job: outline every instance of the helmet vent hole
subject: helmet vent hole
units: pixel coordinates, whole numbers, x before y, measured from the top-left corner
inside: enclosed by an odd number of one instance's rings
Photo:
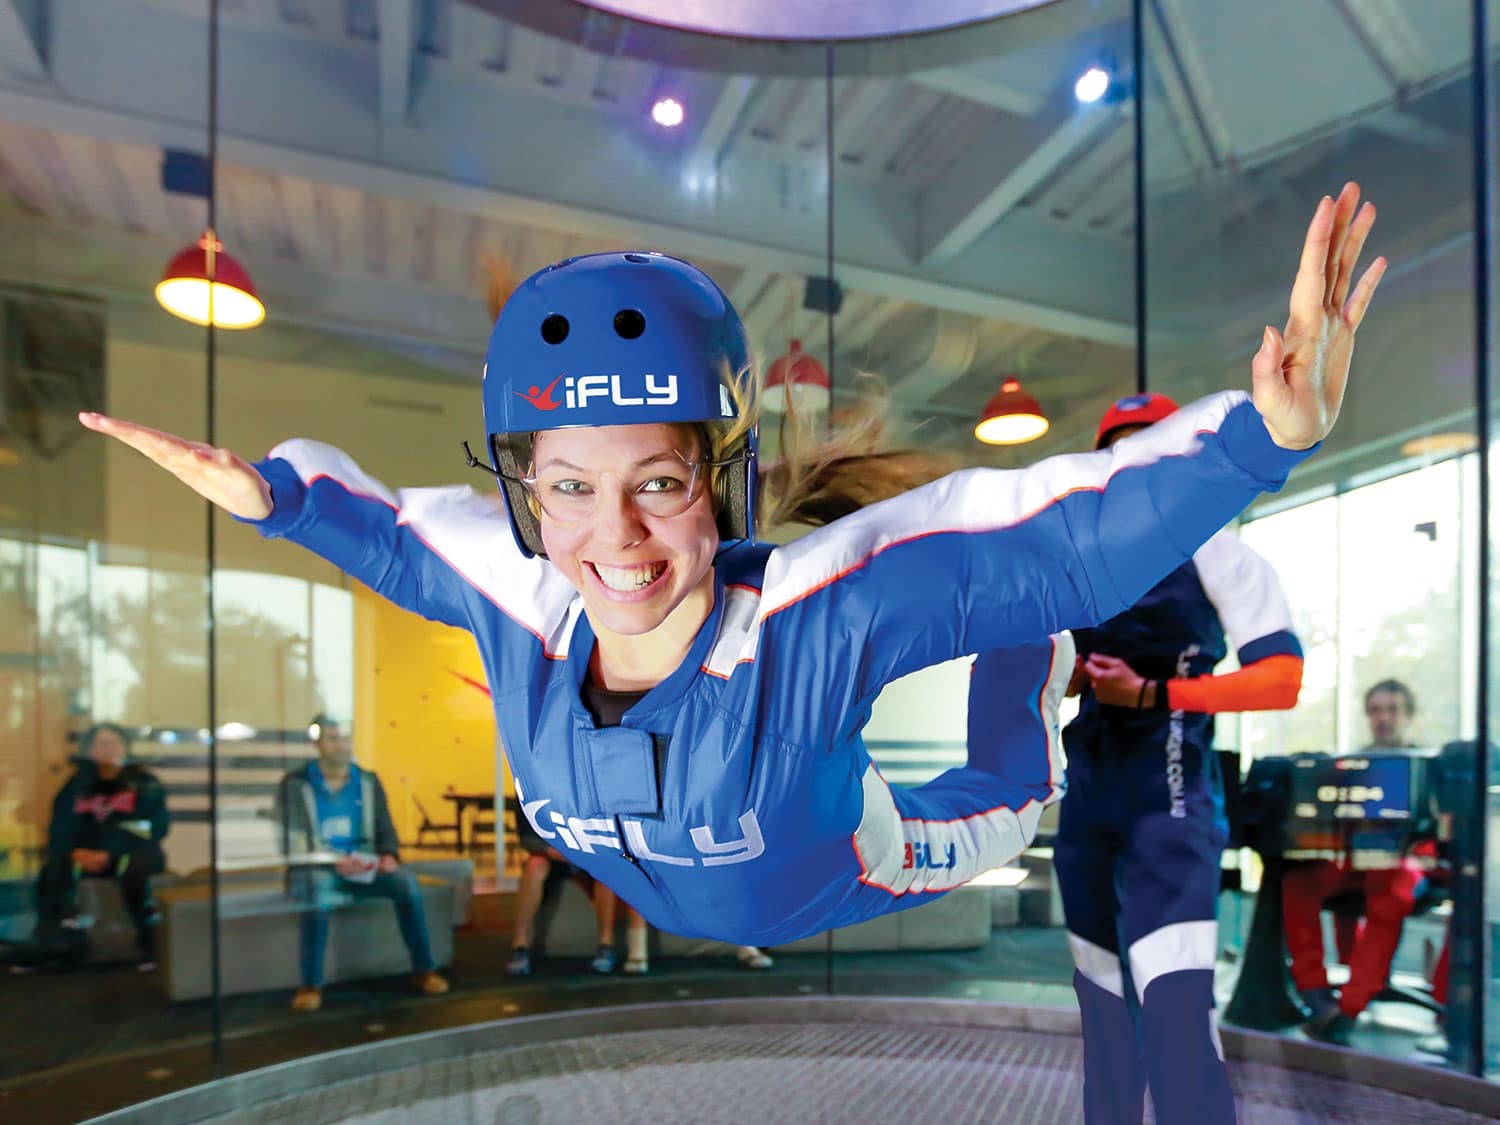
[[[633,309],[625,309],[618,312],[614,319],[614,329],[620,337],[629,340],[637,339],[644,333],[646,324],[644,316],[640,311]]]
[[[544,319],[541,325],[541,336],[548,345],[557,345],[562,343],[568,336],[570,329],[569,321],[561,315],[553,314]]]
[[[638,253],[626,253],[624,256],[625,260],[637,264],[650,264],[651,260],[648,256]]]

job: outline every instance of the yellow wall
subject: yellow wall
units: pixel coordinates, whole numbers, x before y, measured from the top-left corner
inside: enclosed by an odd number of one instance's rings
[[[497,793],[497,776],[502,776],[501,793],[514,792],[500,757],[490,699],[481,686],[486,680],[473,639],[467,632],[429,621],[396,608],[362,585],[355,584],[355,699],[354,736],[357,761],[376,770],[384,784],[401,839],[414,839],[420,820],[411,796],[419,798],[434,822],[453,821],[453,805],[442,797],[445,792]]]

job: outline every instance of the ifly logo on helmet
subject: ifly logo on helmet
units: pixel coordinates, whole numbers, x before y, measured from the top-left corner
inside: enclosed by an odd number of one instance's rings
[[[678,403],[678,376],[646,374],[638,380],[631,379],[627,385],[626,376],[612,375],[559,376],[544,388],[534,385],[527,391],[513,391],[515,395],[542,412],[564,407],[570,410],[587,408],[592,399],[602,399],[620,407],[645,406],[666,406]],[[560,381],[564,397],[560,401],[553,395]]]

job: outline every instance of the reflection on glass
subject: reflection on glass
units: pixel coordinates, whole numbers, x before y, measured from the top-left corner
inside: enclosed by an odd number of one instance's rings
[[[1451,1001],[1448,1056],[1467,1070],[1500,1079],[1500,906],[1500,754],[1495,750],[1500,723],[1500,653],[1497,642],[1496,561],[1496,522],[1491,511],[1480,511],[1477,503],[1467,511],[1475,535],[1488,534],[1487,573],[1475,572],[1475,601],[1486,600],[1488,634],[1477,639],[1488,657],[1487,714],[1479,729],[1485,732],[1485,744],[1474,744],[1457,781],[1468,794],[1469,816],[1456,820],[1454,853],[1464,875],[1455,889],[1456,917],[1447,947],[1442,980],[1445,1001]],[[1494,445],[1500,399],[1497,393],[1497,344],[1500,340],[1500,293],[1494,283],[1500,258],[1496,240],[1497,204],[1495,141],[1500,124],[1500,79],[1491,57],[1493,40],[1500,23],[1500,11],[1491,0],[1478,0],[1475,27],[1486,27],[1490,43],[1470,43],[1476,68],[1481,67],[1485,98],[1481,148],[1484,154],[1484,197],[1475,201],[1487,221],[1487,258],[1476,265],[1488,275],[1487,306],[1479,308],[1489,352],[1481,360],[1491,412],[1479,432],[1487,443],[1487,503],[1495,504],[1497,463]],[[1487,966],[1488,972],[1475,972],[1474,966]]]
[[[567,42],[473,4],[220,4],[222,120],[216,225],[268,319],[252,333],[217,335],[214,428],[221,443],[254,457],[291,435],[331,442],[392,486],[441,485],[460,479],[459,441],[479,437],[487,280],[596,250],[642,246],[697,261],[742,310],[759,363],[791,373],[789,398],[810,430],[888,402],[897,436],[966,464],[1008,467],[1090,447],[1103,409],[1136,386],[1133,252],[1146,239],[1150,386],[1183,400],[1245,382],[1245,367],[1312,199],[1355,172],[1382,208],[1382,238],[1399,249],[1336,437],[1240,533],[1277,570],[1306,659],[1297,708],[1219,720],[1216,747],[1238,746],[1241,766],[1361,747],[1372,737],[1366,691],[1384,678],[1411,686],[1410,740],[1435,747],[1477,732],[1477,478],[1466,5],[1413,6],[1388,42],[1358,5],[1313,4],[1328,54],[1319,67],[1264,77],[1273,26],[1253,4],[1145,5],[1144,152],[1136,153],[1126,76],[1132,4],[1061,0],[1045,25],[1024,22],[991,57],[871,73],[856,50],[787,48],[772,75],[636,58],[631,24],[593,22]],[[1071,1003],[1073,970],[1055,879],[1057,804],[1042,811],[1033,848],[934,904],[763,953],[643,929],[636,914],[531,838],[493,717],[489,676],[467,634],[397,612],[357,582],[218,516],[215,557],[205,554],[202,503],[128,452],[81,434],[72,413],[103,409],[197,438],[204,430],[204,335],[159,308],[150,288],[206,227],[205,191],[166,172],[202,157],[208,0],[128,0],[111,6],[19,4],[17,49],[0,52],[0,416],[0,686],[0,938],[31,942],[55,798],[76,774],[85,730],[115,720],[132,736],[126,767],[160,785],[171,828],[138,863],[159,916],[154,972],[139,973],[144,898],[80,863],[76,909],[97,975],[22,974],[12,984],[36,1031],[6,1057],[0,1076],[17,1076],[113,1049],[166,1012],[187,1039],[207,1035],[212,943],[219,943],[231,1066],[310,1049],[297,990],[319,988],[328,1034],[343,1043],[468,1016],[436,1000],[430,970],[498,1012],[529,1010],[598,985],[589,1001],[824,988],[825,953],[840,951],[835,986]],[[959,661],[893,684],[874,705],[866,746],[891,785],[916,787],[967,760],[968,663]],[[1477,942],[1495,937],[1440,890],[1403,917],[1390,982],[1470,1005]],[[1402,1055],[1458,1043],[1418,1005],[1376,999],[1350,1033],[1356,1046]],[[1221,1004],[1247,961],[1259,860],[1242,851],[1214,942]],[[976,442],[989,403],[1019,381],[1047,426],[1019,447]],[[336,719],[351,738],[343,785],[329,784],[312,718]],[[1439,867],[1462,855],[1477,818],[1456,807],[1438,817]],[[106,994],[129,1026],[111,1038],[75,1013]],[[1147,227],[1136,231],[1133,182],[1139,156],[1148,181]],[[1478,793],[1471,746],[1445,782]],[[174,1082],[206,1075],[202,1054],[174,1059]],[[289,809],[310,802],[302,845],[289,847]],[[214,650],[209,654],[204,574],[214,565]],[[223,893],[208,900],[212,824]],[[941,847],[911,856],[924,869],[949,861]]]
[[[1448,937],[1454,855],[1448,820],[1412,814],[1395,857],[1353,874],[1354,855],[1293,863],[1282,852],[1300,814],[1286,805],[1288,772],[1320,755],[1350,754],[1383,738],[1370,724],[1387,694],[1370,689],[1394,682],[1416,702],[1405,739],[1431,751],[1474,735],[1477,713],[1477,506],[1473,408],[1475,400],[1470,12],[1442,5],[1409,12],[1403,40],[1421,49],[1405,60],[1401,78],[1380,66],[1377,42],[1346,34],[1359,17],[1341,5],[1316,6],[1343,79],[1337,94],[1294,66],[1267,85],[1247,65],[1243,49],[1269,30],[1249,9],[1211,4],[1146,17],[1144,98],[1149,385],[1183,399],[1237,382],[1270,314],[1264,296],[1285,282],[1280,248],[1296,244],[1303,206],[1354,177],[1380,210],[1378,241],[1394,263],[1365,326],[1338,428],[1277,497],[1263,498],[1239,532],[1278,572],[1306,658],[1296,708],[1219,722],[1217,746],[1237,745],[1243,758],[1249,886],[1259,884],[1254,928],[1220,925],[1222,944],[1241,949],[1219,975],[1221,989],[1235,986],[1227,1017],[1259,1027],[1349,1042],[1363,1050],[1431,1063],[1447,1050],[1430,995]],[[1282,932],[1292,949],[1299,999],[1274,947]],[[1446,186],[1432,193],[1416,186],[1412,168],[1442,174]],[[1323,949],[1319,913],[1331,918],[1340,940]],[[1418,117],[1428,130],[1423,141],[1402,127]],[[1410,100],[1392,95],[1399,82],[1412,83]],[[1275,885],[1255,879],[1261,859]]]
[[[175,881],[208,863],[205,751],[196,734],[207,725],[205,550],[202,504],[164,488],[140,458],[103,447],[77,424],[77,411],[149,409],[160,424],[202,432],[206,336],[159,307],[151,290],[174,253],[204,233],[204,198],[173,193],[162,182],[166,147],[206,151],[206,4],[129,3],[83,9],[27,4],[5,12],[0,75],[0,358],[0,699],[0,959],[30,970],[5,977],[7,1009],[25,1015],[25,1033],[9,1035],[0,1078],[33,1078],[53,1101],[37,1114],[78,1119],[119,1106],[116,1084],[57,1077],[52,1068],[90,1066],[126,1050],[165,1048],[164,1020],[174,1024],[170,1085],[200,1080],[209,1074],[208,1010],[168,1013],[167,895]],[[107,1009],[114,1031],[103,1034],[98,1014]]]
[[[1016,16],[1014,41],[987,57],[908,73],[864,73],[855,54],[835,51],[834,269],[844,301],[831,320],[835,410],[871,392],[852,373],[870,372],[883,383],[891,411],[914,443],[949,453],[959,465],[1021,468],[1054,454],[1089,450],[1106,407],[1135,387],[1132,177],[1134,145],[1130,118],[1115,97],[1086,103],[1075,97],[1074,82],[1094,59],[1129,57],[1129,4],[1065,4],[1070,17],[1043,34]],[[902,914],[835,931],[824,940],[835,953],[834,991],[966,996],[1072,1006],[1073,969],[1053,870],[1059,808],[1043,777],[1021,819],[1034,844],[1011,862]],[[984,763],[985,746],[970,746],[971,659],[918,671],[882,690],[863,733],[871,757],[890,784],[911,790],[969,762]],[[985,715],[976,729],[1025,729],[1022,720]],[[946,861],[913,846],[913,866]],[[1060,722],[1071,722],[1079,701],[1063,700]]]
[[[781,75],[693,69],[637,58],[614,41],[558,39],[471,3],[415,6],[408,27],[361,7],[304,21],[227,7],[220,25],[225,65],[217,233],[256,283],[268,315],[256,331],[216,336],[216,440],[249,458],[295,436],[344,448],[372,477],[397,488],[482,483],[463,468],[459,443],[483,438],[480,384],[492,311],[518,279],[562,259],[603,250],[656,250],[698,263],[746,314],[756,360],[767,366],[797,337],[821,360],[832,291],[818,289],[828,215],[822,47],[787,50]],[[499,993],[502,1010],[534,1010],[580,989],[600,988],[599,1002],[678,991],[791,990],[822,973],[815,955],[790,977],[744,973],[784,966],[759,952],[641,928],[632,910],[529,841],[489,696],[516,688],[494,681],[467,633],[404,613],[318,559],[221,518],[216,526],[217,724],[243,737],[221,738],[216,807],[223,881],[218,910],[231,1065],[270,1044],[286,1055],[304,1049],[296,1019],[317,1007],[328,1020],[375,1006],[392,1033],[421,1021],[459,1020],[464,1009],[410,991],[406,976],[435,970],[463,997]],[[348,774],[376,791],[396,842],[322,832],[317,749],[308,718],[324,712],[351,738]],[[344,853],[385,857],[416,886],[416,897],[364,902]],[[319,846],[287,847],[287,788],[313,797],[314,812],[299,829]],[[180,931],[204,942],[209,904],[198,891],[184,893]],[[415,956],[412,905],[419,903],[430,955]],[[203,996],[207,976],[183,973],[177,998]],[[531,972],[506,973],[518,946]],[[828,414],[811,405],[803,416],[818,425]]]

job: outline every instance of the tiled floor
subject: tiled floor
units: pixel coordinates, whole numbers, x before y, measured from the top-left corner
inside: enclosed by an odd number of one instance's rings
[[[222,1072],[236,1072],[308,1054],[400,1035],[535,1012],[693,997],[841,993],[967,998],[1071,1007],[1071,961],[1059,930],[1001,928],[984,950],[920,953],[780,957],[769,973],[747,972],[727,957],[657,961],[646,978],[593,976],[582,961],[539,961],[537,975],[520,980],[503,976],[511,895],[476,898],[476,927],[457,936],[452,995],[436,1000],[413,996],[403,979],[363,982],[328,989],[323,1010],[312,1016],[294,1015],[283,992],[229,998],[221,1011],[224,1032]],[[0,997],[11,1028],[24,1028],[0,1055],[0,1121],[67,1121],[205,1079],[214,1073],[208,1045],[214,1014],[210,1003],[165,1004],[154,977],[121,968],[0,978]],[[1433,1063],[1413,1050],[1417,1040],[1435,1027],[1431,1015],[1408,1005],[1379,1004],[1366,1014],[1355,1036],[1358,1047],[1397,1058]],[[1440,922],[1419,918],[1410,923],[1397,969],[1417,973],[1424,948],[1441,935]],[[1222,1005],[1233,988],[1236,968],[1225,962],[1217,978]],[[1246,923],[1246,911],[1225,908],[1225,941]]]
[[[392,1125],[413,1121],[508,1123],[589,1120],[656,1125],[739,1125],[744,1122],[882,1125],[939,1121],[956,1125],[1011,1121],[1033,1125],[1069,1125],[1082,1120],[1081,1039],[1007,1029],[840,1023],[737,1026],[627,1032],[477,1052],[329,1086],[217,1119],[227,1125]],[[1373,1122],[1445,1125],[1489,1120],[1473,1113],[1334,1079],[1252,1063],[1232,1063],[1231,1071],[1240,1121],[1248,1125]]]

